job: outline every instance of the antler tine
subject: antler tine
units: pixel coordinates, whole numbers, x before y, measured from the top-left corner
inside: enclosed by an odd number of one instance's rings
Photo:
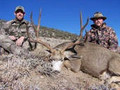
[[[87,21],[85,25],[83,27],[82,24],[82,13],[80,13],[80,27],[81,25],[80,34],[78,40],[74,43],[71,42],[71,43],[66,46],[66,47],[61,50],[61,52],[63,52],[67,49],[77,44],[79,44],[80,39],[82,38],[82,34],[84,29],[87,25],[89,21],[89,18],[87,18]]]
[[[70,43],[60,51],[63,53],[66,49],[70,48],[70,47],[75,45],[75,43],[71,43],[73,42]]]
[[[78,40],[76,42],[80,41],[82,37],[83,31],[88,24],[89,20],[89,18],[87,18],[87,21],[85,25],[83,27],[82,24],[82,13],[80,13],[80,27],[81,25],[80,34]]]
[[[37,29],[35,28],[32,16],[33,16],[32,11],[30,16],[32,27],[33,25],[34,30],[36,33],[36,35],[37,39],[35,41],[29,34],[27,29],[27,32],[28,36],[32,42],[40,43],[41,44],[50,50],[50,52],[54,52],[54,49],[49,46],[50,45],[42,41],[38,38],[39,36],[40,25],[41,17],[41,9],[40,12],[39,16]]]
[[[39,37],[39,33],[41,20],[41,8],[40,10],[38,22],[38,25],[36,31],[37,32],[36,35],[37,39]]]
[[[31,12],[31,14],[30,14],[30,20],[33,28],[33,27],[35,34],[37,34],[37,32],[36,32],[36,28],[35,29],[34,22],[33,22],[33,18],[32,17],[33,17],[33,13]],[[36,36],[37,36],[37,35]]]
[[[32,21],[33,13],[34,12],[31,12],[30,17],[31,24],[33,25],[33,19]]]
[[[54,52],[54,49],[49,46],[50,45],[44,42],[39,39],[35,40],[32,42],[36,42],[41,44],[50,50],[51,53]]]
[[[88,39],[88,33],[86,29],[85,32],[86,33],[84,43],[86,43]]]
[[[31,11],[30,18],[30,19],[32,26],[35,32],[36,27],[35,29],[34,23],[32,19],[33,14],[32,13]],[[29,27],[26,27],[27,34],[30,41],[31,41],[35,40],[29,35]]]
[[[84,27],[82,25],[82,12],[80,12],[80,28]],[[81,35],[81,32],[80,33]]]

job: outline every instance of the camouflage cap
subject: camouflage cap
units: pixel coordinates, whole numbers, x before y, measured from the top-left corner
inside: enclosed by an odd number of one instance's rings
[[[15,12],[19,10],[22,10],[25,14],[25,10],[23,6],[18,6],[15,8]]]
[[[100,18],[102,18],[103,20],[108,19],[104,16],[103,15],[101,12],[95,12],[93,17],[89,18],[92,20]]]

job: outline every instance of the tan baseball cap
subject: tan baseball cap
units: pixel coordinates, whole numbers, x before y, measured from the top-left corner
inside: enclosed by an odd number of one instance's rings
[[[17,12],[18,10],[22,10],[25,14],[25,10],[23,6],[18,6],[15,8],[15,12]]]

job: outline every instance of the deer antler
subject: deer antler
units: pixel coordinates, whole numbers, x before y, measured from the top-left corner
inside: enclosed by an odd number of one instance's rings
[[[36,27],[34,25],[33,18],[32,20],[33,15],[32,11],[30,15],[30,20],[33,28],[36,36],[37,36]]]
[[[40,40],[39,37],[40,24],[41,18],[41,10],[40,10],[38,22],[38,24],[37,29],[34,25],[34,23],[32,17],[33,16],[32,11],[30,16],[31,22],[31,23],[36,34],[36,39],[34,40],[29,34],[27,29],[27,32],[28,36],[30,39],[30,41],[42,44],[44,46],[50,50],[50,52],[54,52],[54,49],[49,46],[50,45]]]
[[[82,13],[80,13],[80,28],[81,26],[80,30],[80,34],[78,40],[76,42],[81,40],[82,38],[83,31],[88,24],[89,20],[89,18],[87,18],[87,21],[85,25],[83,27],[82,22]]]
[[[83,31],[87,25],[89,21],[89,18],[87,18],[87,21],[85,25],[83,27],[82,24],[82,13],[80,13],[80,25],[81,29],[80,30],[80,34],[78,39],[75,43],[71,43],[67,45],[67,46],[63,48],[61,52],[63,52],[67,49],[77,44],[79,44],[81,39],[82,39],[82,35]]]
[[[38,22],[37,31],[36,37],[38,38],[39,37],[39,33],[41,20],[41,8],[40,10]]]
[[[84,43],[86,43],[88,39],[88,33],[86,29],[85,31],[86,35],[85,38]]]

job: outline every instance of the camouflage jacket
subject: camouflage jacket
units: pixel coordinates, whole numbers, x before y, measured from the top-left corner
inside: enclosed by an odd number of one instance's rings
[[[91,29],[88,33],[87,36],[87,40],[90,42],[92,42],[100,45],[104,47],[113,51],[116,51],[118,46],[118,42],[116,34],[114,30],[110,27],[106,26],[105,22],[102,26],[103,27],[99,27],[94,24],[90,26],[93,27]]]
[[[2,28],[2,32],[1,30],[2,35],[10,36],[14,36],[18,39],[19,38],[22,36],[24,36],[25,37],[24,42],[28,40],[28,36],[27,33],[28,33],[34,38],[35,38],[35,33],[33,28],[29,22],[25,20],[23,20],[20,22],[15,19],[10,21],[9,21],[4,24]],[[28,42],[30,43],[29,44],[31,48],[35,47],[35,43]],[[28,28],[28,32],[27,32],[27,28]]]
[[[28,21],[24,20],[23,20],[20,22],[15,19],[10,21],[9,21],[5,23],[3,28],[5,31],[6,36],[7,34],[12,36],[12,35],[18,38],[22,36],[24,36],[26,39],[28,37],[27,34],[26,28],[28,28],[28,30],[31,36],[32,34],[33,38],[35,35],[34,31],[31,25]]]

